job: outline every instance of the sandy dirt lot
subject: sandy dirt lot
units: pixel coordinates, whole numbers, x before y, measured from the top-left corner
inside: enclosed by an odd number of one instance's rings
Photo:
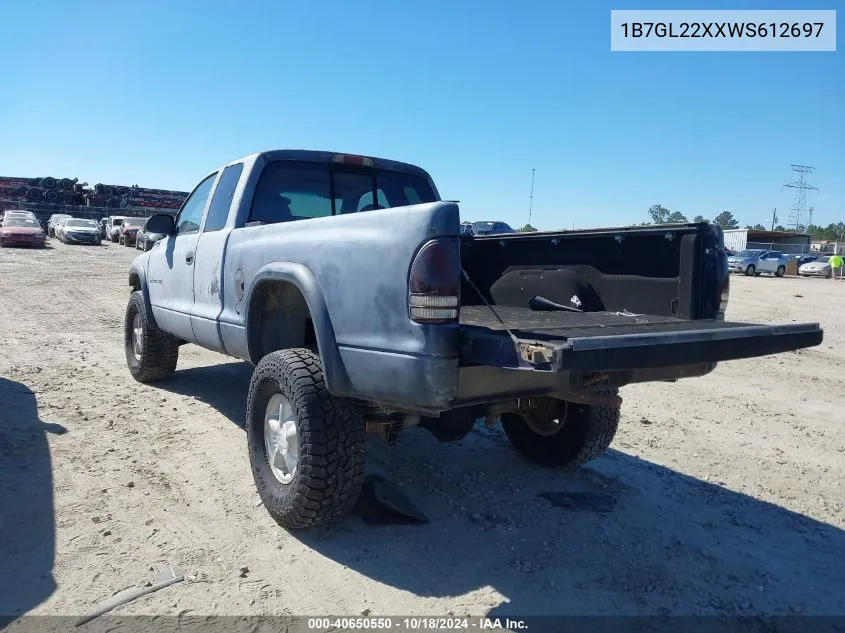
[[[71,247],[53,241],[47,251],[0,249],[0,613],[79,614],[118,590],[144,582],[163,562],[177,563],[187,580],[118,609],[116,614],[495,614],[845,614],[845,283],[811,279],[734,278],[728,319],[761,322],[821,321],[825,329],[825,343],[807,351],[723,364],[708,378],[623,388],[623,423],[611,451],[588,466],[570,473],[541,470],[520,459],[499,430],[481,427],[456,444],[440,444],[423,429],[410,430],[390,449],[370,437],[368,469],[395,480],[432,520],[428,525],[372,527],[353,515],[328,534],[287,534],[260,508],[249,468],[243,424],[249,365],[191,346],[182,347],[176,377],[155,387],[136,384],[125,367],[121,325],[128,294],[126,271],[136,251],[119,246]],[[562,510],[537,495],[549,491],[583,492],[602,503]]]

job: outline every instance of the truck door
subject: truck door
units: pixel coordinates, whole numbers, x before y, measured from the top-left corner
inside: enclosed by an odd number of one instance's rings
[[[200,225],[217,175],[217,171],[204,179],[194,190],[183,204],[176,218],[176,233],[163,239],[150,253],[147,276],[148,290],[154,316],[160,328],[178,337],[191,342],[195,341],[189,314],[194,302],[194,261]]]
[[[194,267],[194,302],[191,311],[191,323],[195,339],[199,345],[225,353],[226,352],[219,329],[219,318],[223,308],[223,283],[232,283],[224,276],[224,255],[226,244],[233,225],[228,221],[235,192],[243,171],[243,163],[236,163],[225,168],[215,189],[197,242]]]

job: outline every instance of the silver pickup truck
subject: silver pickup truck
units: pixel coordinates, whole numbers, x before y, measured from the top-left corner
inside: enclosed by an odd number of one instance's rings
[[[128,278],[131,294],[125,317],[125,351],[130,373],[142,383],[165,379],[175,372],[180,344],[193,343],[254,364],[246,405],[247,445],[255,481],[265,507],[280,524],[291,530],[334,522],[353,507],[363,482],[365,432],[378,433],[391,442],[405,427],[422,426],[444,442],[465,436],[479,419],[500,423],[516,449],[538,465],[560,467],[581,464],[600,455],[611,443],[619,421],[619,387],[632,383],[704,376],[720,361],[778,353],[820,344],[823,334],[818,324],[754,325],[725,321],[730,279],[721,230],[709,223],[489,236],[461,235],[458,204],[442,200],[430,176],[419,167],[388,160],[326,152],[282,150],[251,155],[214,170],[199,183],[176,215],[151,216],[145,228],[165,236],[132,263]]]

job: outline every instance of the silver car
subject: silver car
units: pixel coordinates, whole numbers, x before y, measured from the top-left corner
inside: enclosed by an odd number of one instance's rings
[[[763,273],[769,273],[779,277],[783,277],[786,271],[787,260],[783,253],[776,251],[766,251],[762,249],[751,249],[744,250],[728,258],[728,264],[730,272],[741,272],[748,276],[758,276]]]
[[[803,264],[798,270],[798,274],[803,277],[808,277],[815,276],[828,278],[828,279],[832,277],[832,268],[829,262],[829,256],[822,256],[814,261]]]

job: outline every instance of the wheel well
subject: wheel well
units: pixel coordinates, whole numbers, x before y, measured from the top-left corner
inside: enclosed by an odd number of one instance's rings
[[[129,274],[129,284],[133,292],[136,291],[141,290],[141,286],[140,277],[137,273],[133,272]]]
[[[254,363],[273,351],[292,348],[309,348],[317,352],[316,336],[310,312],[304,296],[296,285],[290,282],[281,280],[268,280],[260,283],[250,296],[248,332],[249,339],[248,343],[250,357]]]

